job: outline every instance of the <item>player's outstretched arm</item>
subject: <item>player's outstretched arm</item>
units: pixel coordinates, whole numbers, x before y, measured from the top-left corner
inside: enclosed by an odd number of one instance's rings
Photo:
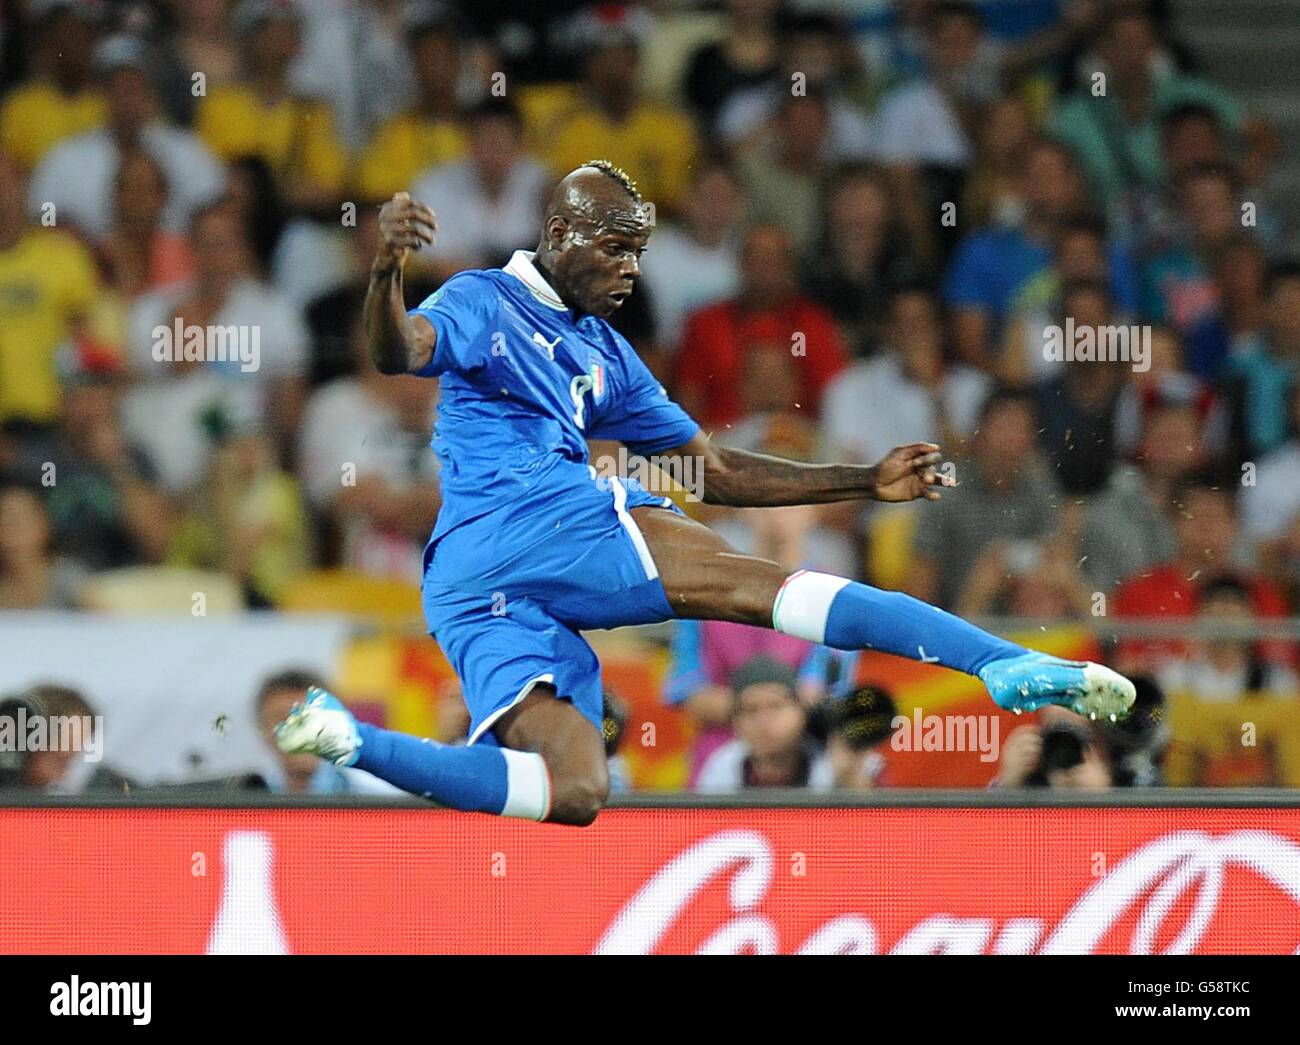
[[[668,456],[693,456],[703,461],[703,502],[736,507],[769,507],[863,499],[897,502],[918,499],[938,500],[941,496],[936,487],[956,484],[937,470],[942,456],[936,443],[919,443],[895,448],[877,465],[809,464],[717,445],[701,432],[690,443],[668,452]]]
[[[383,374],[400,374],[421,370],[433,358],[436,336],[433,326],[423,318],[408,319],[403,292],[403,266],[410,251],[434,242],[436,218],[431,208],[415,201],[406,192],[400,192],[381,208],[379,221],[380,243],[372,268],[370,282],[364,305],[364,322],[370,356],[377,369]]]

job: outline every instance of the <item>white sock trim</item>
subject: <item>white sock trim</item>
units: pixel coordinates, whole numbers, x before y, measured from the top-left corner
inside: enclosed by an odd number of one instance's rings
[[[539,821],[544,820],[549,811],[551,790],[549,774],[542,756],[538,754],[501,748],[507,767],[507,798],[500,815]]]
[[[830,607],[836,595],[851,582],[845,578],[827,574],[801,570],[790,575],[778,591],[773,608],[773,626],[777,631],[818,644],[824,644],[826,626]]]

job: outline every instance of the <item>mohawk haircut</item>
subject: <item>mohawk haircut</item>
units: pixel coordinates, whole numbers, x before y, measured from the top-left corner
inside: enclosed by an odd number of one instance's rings
[[[619,184],[636,203],[640,204],[644,202],[640,192],[635,182],[626,171],[606,159],[597,159],[586,162],[582,166],[596,169]]]

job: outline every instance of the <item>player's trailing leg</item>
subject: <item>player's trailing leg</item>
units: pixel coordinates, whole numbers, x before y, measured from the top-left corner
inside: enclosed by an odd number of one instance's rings
[[[459,810],[578,825],[592,823],[608,795],[608,778],[602,739],[593,726],[567,702],[556,699],[552,688],[542,685],[498,720],[493,739],[504,738],[512,747],[480,742],[469,746],[448,745],[358,722],[336,696],[314,686],[276,729],[276,744],[287,753],[312,753],[339,765],[359,768],[410,793]]]

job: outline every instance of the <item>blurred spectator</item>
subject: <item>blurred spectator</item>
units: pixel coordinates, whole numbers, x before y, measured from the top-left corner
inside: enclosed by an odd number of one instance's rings
[[[676,111],[642,100],[638,87],[638,66],[651,21],[644,11],[632,5],[608,4],[590,10],[574,25],[572,44],[583,54],[583,96],[574,106],[560,110],[547,128],[535,128],[535,139],[556,178],[594,158],[611,158],[635,180],[643,197],[667,215],[683,207],[697,143],[691,121]]]
[[[1194,412],[1197,427],[1193,446],[1202,458],[1220,458],[1226,450],[1230,420],[1227,405],[1212,386],[1185,368],[1179,338],[1171,329],[1158,326],[1150,329],[1149,369],[1130,373],[1117,405],[1115,420],[1115,438],[1117,451],[1122,458],[1132,457],[1141,439],[1150,413],[1165,404],[1186,405]]]
[[[272,608],[285,588],[310,565],[312,549],[304,503],[296,480],[276,465],[273,444],[255,424],[232,419],[212,455],[210,472],[172,537],[167,557],[169,565],[228,573],[239,584],[251,609]]]
[[[742,407],[740,377],[755,344],[790,355],[796,365],[798,388],[795,403],[800,411],[816,417],[825,386],[844,364],[845,351],[830,314],[800,293],[797,287],[793,246],[786,232],[769,225],[756,227],[746,236],[741,256],[741,284],[736,298],[703,308],[689,316],[676,362],[675,391],[681,405],[707,427],[722,426],[740,419]]]
[[[982,124],[976,144],[977,151],[965,185],[961,211],[963,225],[976,229],[991,225],[1013,227],[1021,224],[1024,218],[1024,206],[1021,193],[1023,160],[1033,142],[1033,120],[1029,108],[1023,99],[1009,94],[992,103]]]
[[[0,487],[0,610],[30,609],[71,609],[76,607],[79,592],[87,577],[85,571],[73,561],[54,553],[50,526],[44,505],[36,491],[29,487],[11,484]]]
[[[975,3],[934,3],[924,24],[926,75],[896,89],[883,100],[880,113],[881,158],[892,166],[966,168],[972,160],[971,135],[978,108],[993,101],[999,91],[999,50],[984,35],[983,19]]]
[[[422,260],[435,260],[443,278],[467,268],[487,268],[505,264],[515,249],[535,242],[541,222],[544,199],[552,180],[546,169],[523,153],[523,121],[514,104],[504,99],[488,99],[466,114],[470,154],[466,159],[450,162],[424,172],[410,187],[411,195],[442,216],[433,247],[421,252]]]
[[[274,792],[295,794],[333,794],[350,793],[400,795],[400,790],[360,770],[336,766],[311,754],[286,755],[276,746],[274,732],[276,725],[285,719],[293,706],[303,700],[307,689],[312,686],[326,687],[324,681],[314,672],[308,669],[290,668],[269,676],[261,684],[254,698],[254,707],[260,735],[274,758],[275,770],[265,776],[267,787]]]
[[[1226,167],[1197,167],[1183,174],[1175,185],[1187,232],[1187,242],[1169,249],[1149,261],[1143,269],[1144,295],[1143,313],[1154,321],[1169,325],[1183,336],[1191,337],[1208,325],[1223,326],[1221,294],[1216,277],[1221,252],[1241,232],[1241,216],[1237,200],[1237,185],[1232,171]],[[1217,358],[1204,360],[1201,365],[1209,373],[1215,373],[1228,346],[1223,342]]]
[[[968,363],[988,369],[993,365],[1004,322],[1016,309],[1045,308],[1057,288],[1051,279],[1058,234],[1065,225],[1083,214],[1087,200],[1074,162],[1069,152],[1053,142],[1041,139],[1029,147],[1021,173],[1020,193],[1025,215],[1021,225],[973,231],[959,243],[945,275],[943,294],[945,302],[953,311],[952,326],[955,350]],[[1108,246],[1105,253],[1105,276],[1119,311],[1128,313],[1137,305],[1137,276],[1130,256],[1118,246]]]
[[[91,256],[76,240],[61,230],[31,225],[24,214],[22,173],[12,160],[0,153],[0,423],[17,421],[49,426],[58,419],[61,409],[61,393],[56,370],[56,352],[69,341],[84,341],[100,288]]]
[[[1088,80],[1056,108],[1051,128],[1078,153],[1093,189],[1104,206],[1109,208],[1127,187],[1156,184],[1162,173],[1160,120],[1181,104],[1196,103],[1213,108],[1225,127],[1235,130],[1241,123],[1239,108],[1225,92],[1203,80],[1178,73],[1161,50],[1155,28],[1142,3],[1122,3],[1107,11],[1098,32]]]
[[[1170,716],[1165,693],[1150,677],[1138,675],[1131,678],[1136,690],[1135,701],[1127,718],[1116,723],[1098,722],[1095,726],[1107,748],[1113,784],[1118,787],[1143,787],[1166,786],[1165,767],[1171,739]]]
[[[1227,363],[1224,374],[1225,386],[1234,411],[1234,427],[1245,453],[1252,456],[1265,454],[1281,445],[1288,436],[1288,395],[1300,372],[1300,262],[1290,261],[1275,265],[1268,276],[1268,318],[1264,332],[1243,345]]]
[[[889,297],[882,351],[874,358],[854,363],[829,383],[823,405],[822,442],[831,459],[874,464],[895,446],[920,441],[936,442],[951,454],[958,454],[974,427],[991,384],[987,375],[952,359],[945,348],[940,310],[933,293],[919,285],[904,285]]]
[[[1193,640],[1185,657],[1167,662],[1158,670],[1161,683],[1166,690],[1194,696],[1199,700],[1223,702],[1237,700],[1249,695],[1263,694],[1282,699],[1296,699],[1300,694],[1295,672],[1287,666],[1262,659],[1258,647],[1242,627],[1257,620],[1252,591],[1235,577],[1223,576],[1208,582],[1200,589],[1196,617],[1198,622],[1214,626],[1222,632],[1214,637]]]
[[[1091,732],[1070,713],[1049,707],[1042,710],[1043,725],[1024,725],[1013,729],[1004,742],[994,786],[1007,788],[1031,786],[1067,790],[1108,790],[1112,785],[1111,769],[1103,749]]]
[[[1271,240],[1276,234],[1276,219],[1258,181],[1257,164],[1245,157],[1245,162],[1237,163],[1233,141],[1220,113],[1214,106],[1195,102],[1187,102],[1170,108],[1160,119],[1163,177],[1159,183],[1139,183],[1131,186],[1112,206],[1111,219],[1117,235],[1144,257],[1156,257],[1178,246],[1179,240],[1187,237],[1179,190],[1184,178],[1198,169],[1227,169],[1241,182],[1239,195],[1256,205],[1256,229],[1263,238]]]
[[[778,81],[778,63],[781,25],[778,17],[784,0],[727,0],[728,23],[721,38],[698,48],[689,60],[682,89],[705,130],[711,132],[717,114],[732,95],[744,88],[769,85]]]
[[[732,164],[720,154],[703,158],[695,167],[680,222],[660,222],[656,227],[642,261],[642,285],[650,292],[660,336],[663,342],[674,347],[678,344],[686,317],[692,311],[734,295],[739,281],[740,222],[746,208],[744,191]]]
[[[1201,433],[1202,423],[1194,406],[1184,402],[1159,402],[1145,413],[1135,464],[1115,468],[1104,490],[1087,500],[1078,551],[1085,574],[1098,591],[1109,593],[1121,582],[1173,557],[1177,549],[1172,505],[1179,483],[1207,465]]]
[[[84,370],[65,379],[65,413],[58,440],[48,455],[55,482],[48,488],[47,507],[58,547],[87,570],[97,571],[161,561],[175,521],[172,506],[160,490],[146,456],[128,442],[118,415],[124,383],[119,373]]]
[[[856,53],[845,42],[843,25],[827,14],[803,13],[785,18],[781,34],[781,69],[771,81],[739,89],[728,99],[718,114],[717,131],[722,140],[734,148],[745,151],[780,128],[772,126],[782,111],[784,98],[815,91],[825,100],[826,136],[821,145],[821,159],[828,161],[866,160],[874,156],[879,148],[878,133],[864,106],[868,92]]]
[[[194,128],[209,147],[225,161],[254,154],[267,162],[287,203],[291,208],[337,218],[337,205],[344,196],[348,157],[328,104],[296,93],[289,81],[289,69],[300,48],[302,23],[296,5],[288,0],[241,0],[232,20],[246,65],[239,82],[213,86],[199,103]]]
[[[74,225],[94,240],[102,239],[116,223],[115,184],[125,153],[142,150],[154,158],[163,172],[167,193],[161,224],[171,233],[184,233],[194,212],[214,200],[224,188],[225,175],[215,157],[192,132],[166,124],[153,77],[153,59],[144,42],[129,36],[114,36],[104,41],[94,52],[94,70],[103,87],[107,110],[104,127],[67,138],[51,150],[33,173],[28,193],[28,207],[33,215],[42,217],[51,205],[59,225]]]
[[[975,562],[957,599],[954,611],[965,618],[996,614],[1047,621],[1078,619],[1088,615],[1092,607],[1092,594],[1073,552],[1072,523],[1065,523],[1058,534],[1051,534],[1040,540],[1015,540],[999,541],[987,547]],[[1063,518],[1071,513],[1062,511]]]
[[[408,191],[420,172],[463,158],[469,148],[469,138],[461,120],[465,25],[459,15],[447,5],[423,3],[404,7],[403,27],[414,70],[417,97],[409,108],[388,117],[377,127],[360,160],[357,189],[364,200],[386,200],[399,191]]]
[[[731,695],[728,684],[733,673],[751,658],[762,653],[800,672],[800,698],[820,696],[827,688],[825,657],[812,664],[815,653],[832,653],[805,641],[763,629],[730,622],[682,619],[674,622],[670,666],[664,689],[665,703],[682,707],[694,726],[688,783],[693,784],[704,761],[718,746],[730,739]],[[806,569],[843,573],[852,569],[852,555],[840,536],[817,524],[825,511],[820,506],[792,506],[765,510],[711,510],[709,520],[714,529],[740,551],[780,563],[789,570]],[[779,442],[783,429],[776,427],[763,442],[745,448],[806,459],[811,450],[811,438],[803,450]]]
[[[1020,542],[1025,548],[1049,538],[1058,523],[1055,490],[1036,457],[1035,438],[1036,421],[1033,400],[1023,394],[1005,390],[993,392],[982,408],[969,459],[956,466],[959,494],[925,506],[915,538],[916,559],[908,591],[917,597],[943,607],[953,607],[982,554],[998,555],[1002,542]]]
[[[27,752],[20,768],[21,787],[63,795],[90,792],[129,792],[132,785],[130,781],[103,764],[105,738],[98,713],[79,691],[65,686],[50,684],[40,684],[31,688],[21,700],[27,709],[27,721],[30,729],[32,716],[47,718],[47,736],[57,736],[60,740],[43,750]],[[12,701],[3,701],[7,711]]]
[[[791,237],[797,252],[809,255],[815,246],[824,213],[822,187],[829,170],[824,146],[829,132],[829,110],[827,97],[816,88],[804,94],[783,95],[772,135],[756,148],[739,156],[738,165],[747,194],[749,223],[778,225]]]
[[[1173,558],[1124,580],[1113,599],[1113,612],[1120,617],[1191,618],[1199,611],[1201,589],[1212,579],[1233,576],[1248,590],[1253,611],[1260,617],[1275,618],[1286,616],[1286,604],[1275,582],[1244,563],[1232,486],[1218,485],[1212,477],[1200,475],[1180,481],[1171,499],[1177,545]],[[1117,658],[1129,669],[1149,672],[1185,654],[1186,646],[1181,640],[1126,640],[1121,646]],[[1269,643],[1261,651],[1270,660],[1293,664],[1295,651],[1285,644]]]
[[[849,165],[837,171],[827,190],[826,209],[818,248],[802,264],[803,283],[809,295],[832,312],[852,354],[860,357],[872,355],[879,346],[887,301],[893,289],[913,274],[915,266],[909,255],[889,186],[882,174],[867,166]]]
[[[828,790],[834,785],[831,762],[814,748],[806,736],[807,714],[797,696],[795,670],[767,656],[758,656],[745,663],[732,677],[734,729],[737,737],[716,750],[702,767],[695,789],[702,793],[728,793],[758,787],[807,788],[811,790]]]
[[[1241,501],[1242,524],[1245,535],[1253,542],[1262,545],[1261,551],[1273,562],[1280,566],[1275,554],[1285,542],[1287,533],[1300,515],[1300,381],[1290,389],[1290,438],[1259,461],[1253,477],[1243,473]]]
[[[887,751],[892,732],[896,708],[892,697],[884,690],[868,686],[857,689],[841,700],[828,702],[831,721],[826,756],[831,765],[834,788],[840,790],[867,790],[887,785]]]
[[[252,250],[239,214],[226,200],[198,212],[191,231],[195,260],[195,279],[179,288],[143,295],[132,309],[130,342],[135,371],[154,385],[139,387],[126,403],[128,431],[150,455],[166,487],[177,492],[191,488],[206,471],[208,445],[200,420],[213,401],[207,390],[215,383],[230,386],[220,398],[232,416],[261,418],[281,448],[289,449],[297,433],[305,395],[308,335],[299,312],[272,287],[257,277]],[[178,321],[183,331],[198,330],[203,334],[204,362],[188,358],[160,362],[157,357],[160,341],[171,343]],[[231,331],[260,346],[251,367],[237,360],[220,361],[208,358]]]
[[[187,69],[203,71],[206,88],[229,84],[238,79],[240,68],[239,48],[230,28],[230,18],[234,5],[233,0],[165,0],[176,21],[173,48],[178,64]]]
[[[1116,461],[1115,416],[1131,362],[1101,360],[1064,362],[1057,375],[1035,386],[1040,447],[1060,489],[1068,495],[1087,495],[1102,490]],[[1071,320],[1075,336],[1093,336],[1097,345],[1104,345],[1105,330],[1115,327],[1105,287],[1095,283],[1081,282],[1062,288],[1063,314],[1057,318],[1064,331]]]
[[[121,153],[114,181],[113,225],[99,242],[98,249],[108,285],[129,303],[145,292],[166,290],[193,278],[194,254],[185,235],[161,227],[169,195],[166,173],[158,162],[142,148]]]
[[[1263,335],[1268,321],[1268,260],[1258,238],[1240,231],[1222,241],[1213,256],[1214,276],[1219,298],[1219,308],[1188,333],[1186,357],[1187,369],[1207,380],[1219,378],[1229,358],[1248,352],[1252,343]]]
[[[93,66],[91,59],[105,11],[104,5],[94,0],[30,0],[26,5],[35,42],[32,55],[33,77],[11,90],[0,105],[0,149],[27,171],[32,170],[56,143],[101,125],[105,117],[104,99],[92,78]]]
[[[1050,264],[1024,283],[1014,297],[1004,328],[1003,343],[993,368],[1002,383],[1022,385],[1061,377],[1065,365],[1052,347],[1060,336],[1062,318],[1069,315],[1063,299],[1065,287],[1073,285],[1092,285],[1123,294],[1123,300],[1115,303],[1116,321],[1128,323],[1137,302],[1136,272],[1122,254],[1118,263],[1119,279],[1113,282],[1106,226],[1100,219],[1076,216],[1056,227]]]
[[[367,359],[363,328],[358,315],[352,330],[358,377],[338,379],[316,391],[308,405],[301,430],[300,475],[310,503],[335,526],[342,543],[341,558],[343,565],[372,574],[420,581],[423,548],[438,511],[437,458],[427,449],[433,426],[435,389],[432,383],[412,376],[386,377],[378,373]]]

